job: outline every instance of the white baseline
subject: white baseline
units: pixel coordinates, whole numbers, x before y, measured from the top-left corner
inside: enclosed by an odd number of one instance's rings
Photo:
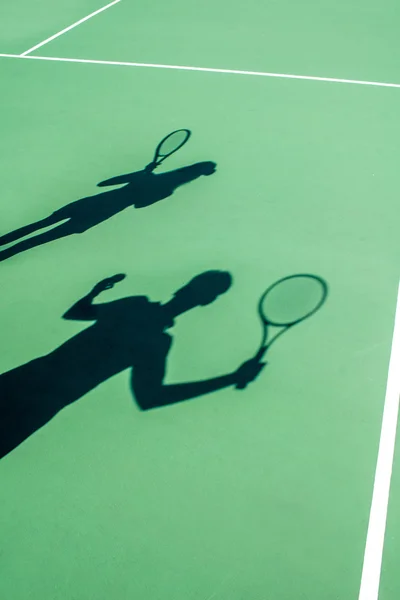
[[[202,72],[263,77],[313,81],[333,83],[351,84],[391,88],[400,88],[400,83],[381,82],[338,78],[315,76],[290,74],[266,72],[217,68],[159,64],[101,60],[43,56],[30,56],[25,53],[20,55],[0,53],[0,57],[7,58],[62,62],[128,67],[161,69]]]

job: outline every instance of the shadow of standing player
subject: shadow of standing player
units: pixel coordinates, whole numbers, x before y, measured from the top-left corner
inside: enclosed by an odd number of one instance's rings
[[[210,304],[230,288],[232,279],[228,272],[218,271],[208,271],[197,276],[174,294],[171,300],[164,304],[152,302],[145,296],[131,296],[107,303],[92,303],[98,295],[123,279],[125,275],[117,275],[99,282],[91,291],[68,310],[63,317],[68,320],[95,321],[92,325],[76,335],[47,355],[0,375],[0,457],[4,456],[52,419],[58,412],[83,396],[111,377],[127,369],[131,369],[131,385],[133,394],[140,409],[147,410],[180,402],[232,386],[242,389],[257,377],[264,365],[261,361],[252,359],[242,364],[238,369],[223,375],[203,380],[173,384],[164,383],[167,365],[167,357],[172,344],[172,336],[166,331],[173,327],[175,318],[193,308]]]
[[[215,163],[209,161],[196,163],[192,165],[161,174],[156,174],[149,168],[136,172],[115,177],[97,184],[101,187],[122,185],[123,187],[75,201],[53,212],[50,216],[20,228],[7,234],[0,236],[0,247],[14,242],[18,243],[0,252],[0,262],[27,250],[73,234],[81,234],[105,221],[129,207],[144,208],[171,196],[177,188],[198,178],[203,175],[207,176],[213,174],[216,169]],[[53,225],[57,225],[49,230],[19,242],[23,237],[37,232]]]

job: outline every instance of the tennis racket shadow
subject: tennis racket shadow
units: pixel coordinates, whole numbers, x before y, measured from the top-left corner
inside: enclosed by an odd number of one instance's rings
[[[177,140],[174,132],[162,140],[158,146],[153,160],[144,169],[110,178],[99,183],[97,187],[119,187],[77,200],[55,211],[48,216],[0,236],[0,246],[9,246],[0,251],[0,262],[28,250],[71,235],[84,233],[129,208],[144,208],[171,197],[177,189],[203,176],[213,175],[217,165],[211,161],[200,162],[167,172],[159,173],[154,172],[167,158],[181,148],[190,136],[189,130],[179,130]],[[183,138],[179,131],[186,132]]]
[[[276,281],[268,287],[261,295],[257,305],[257,312],[261,327],[261,340],[255,355],[246,363],[249,367],[253,364],[255,369],[257,365],[266,365],[265,357],[273,345],[291,330],[312,317],[322,308],[328,297],[328,284],[322,277],[308,273],[303,273],[286,276]],[[248,385],[245,379],[237,384],[237,389],[243,389]]]

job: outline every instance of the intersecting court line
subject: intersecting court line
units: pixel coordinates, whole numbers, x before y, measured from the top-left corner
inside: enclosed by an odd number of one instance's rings
[[[395,446],[400,395],[400,371],[398,367],[400,363],[400,285],[399,288],[396,313],[382,424],[379,448],[365,550],[359,600],[378,600],[386,524]],[[204,72],[311,81],[359,85],[392,88],[400,88],[400,84],[396,83],[367,81],[313,76],[213,68],[115,61],[39,56],[30,56],[29,53],[82,22],[121,0],[116,0],[112,3],[20,55],[0,53],[0,57],[7,58],[117,66]]]
[[[36,45],[22,53],[20,56],[24,57],[41,47],[60,36],[76,27],[86,21],[98,14],[104,11],[117,3],[121,0],[113,0],[112,2],[105,6],[97,10],[73,24]]]
[[[20,55],[0,53],[0,57],[7,58],[15,58],[35,60],[65,62],[130,67],[148,68],[174,70],[192,71],[251,76],[313,81],[335,83],[351,84],[380,87],[396,88],[400,88],[400,83],[381,82],[358,80],[315,76],[288,74],[229,69],[176,65],[115,61],[59,57],[39,56],[31,56],[24,53]],[[120,1],[116,0],[113,4]]]

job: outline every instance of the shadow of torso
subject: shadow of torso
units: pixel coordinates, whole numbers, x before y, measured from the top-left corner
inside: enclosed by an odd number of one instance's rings
[[[140,172],[135,175],[132,181],[122,187],[77,200],[57,210],[53,214],[60,220],[71,219],[79,232],[85,231],[105,221],[129,207],[142,208],[151,205],[172,195],[174,190],[172,183],[168,185],[163,175],[148,174]]]
[[[76,232],[83,232],[107,220],[122,211],[131,206],[137,209],[147,207],[171,196],[176,188],[197,178],[202,174],[202,162],[173,171],[159,174],[143,171],[117,177],[101,183],[100,187],[125,184],[120,188],[83,198],[73,202],[55,211],[52,215],[58,220],[71,219],[71,224]]]
[[[126,297],[110,303],[97,305],[97,319],[95,323],[73,337],[49,354],[0,375],[0,456],[4,455],[52,418],[62,409],[77,400],[109,378],[125,370],[133,367],[143,370],[157,368],[164,370],[167,355],[173,338],[165,331],[174,324],[166,320],[165,315],[159,303],[152,303],[145,297]]]

